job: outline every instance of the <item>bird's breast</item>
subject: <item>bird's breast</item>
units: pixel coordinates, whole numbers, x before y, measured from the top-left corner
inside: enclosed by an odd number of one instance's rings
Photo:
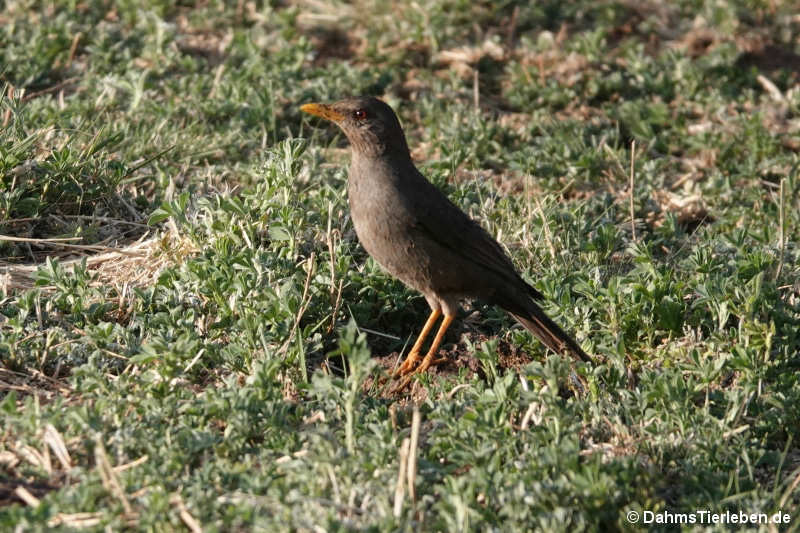
[[[405,283],[423,292],[428,284],[430,265],[429,258],[415,244],[411,233],[416,220],[412,206],[405,196],[406,192],[396,180],[368,174],[357,174],[358,170],[351,168],[351,175],[348,181],[348,196],[351,212],[351,217],[360,242],[366,250],[385,270]]]

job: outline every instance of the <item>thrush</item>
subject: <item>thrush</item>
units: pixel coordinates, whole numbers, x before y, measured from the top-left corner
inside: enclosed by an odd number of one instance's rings
[[[312,103],[301,106],[302,111],[332,121],[343,131],[350,143],[352,152],[348,181],[348,195],[351,217],[359,240],[365,249],[386,271],[423,295],[432,310],[407,357],[398,370],[398,374],[422,373],[438,360],[436,354],[447,330],[453,321],[462,298],[476,298],[502,308],[555,352],[572,355],[586,362],[592,361],[576,342],[545,314],[538,304],[544,296],[521,277],[498,242],[477,223],[455,205],[418,171],[412,160],[404,132],[398,119],[391,107],[376,97],[360,97],[329,104]],[[424,343],[442,315],[442,321],[426,354],[422,356]]]

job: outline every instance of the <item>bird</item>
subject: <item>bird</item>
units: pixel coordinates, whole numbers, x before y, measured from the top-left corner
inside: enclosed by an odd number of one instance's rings
[[[547,316],[538,304],[545,296],[522,278],[501,246],[487,231],[452,202],[415,167],[399,118],[389,105],[376,97],[366,96],[346,99],[332,103],[309,103],[301,106],[300,111],[334,122],[348,139],[351,151],[347,190],[351,219],[360,243],[384,270],[424,296],[431,311],[414,344],[394,375],[407,376],[423,373],[444,359],[436,356],[446,332],[456,317],[462,299],[475,298],[502,308],[554,352],[571,355],[584,362],[591,363],[591,359],[573,338]],[[441,317],[441,322],[427,351],[423,357],[424,343]]]

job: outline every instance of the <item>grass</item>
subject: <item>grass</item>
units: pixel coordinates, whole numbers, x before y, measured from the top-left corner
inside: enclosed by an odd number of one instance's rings
[[[800,379],[800,126],[800,27],[791,2],[689,0],[670,3],[587,2],[483,3],[437,0],[426,7],[389,3],[290,2],[286,3],[49,2],[11,2],[0,15],[0,234],[17,239],[0,241],[0,529],[72,529],[546,531],[669,529],[668,524],[629,523],[628,512],[789,513],[791,523],[742,529],[795,531],[800,513]],[[361,93],[380,94],[397,109],[424,174],[502,241],[522,272],[549,299],[545,309],[597,357],[597,365],[576,367],[588,385],[583,394],[570,390],[572,362],[551,353],[497,309],[470,302],[444,346],[451,363],[419,379],[409,392],[391,394],[386,376],[425,319],[425,301],[380,270],[358,244],[347,213],[345,141],[334,129],[300,115],[299,104]]]

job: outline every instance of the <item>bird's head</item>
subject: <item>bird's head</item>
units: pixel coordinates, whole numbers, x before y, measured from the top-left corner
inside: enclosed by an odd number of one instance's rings
[[[395,154],[408,157],[408,148],[403,131],[398,119],[391,107],[379,99],[372,97],[360,97],[340,101],[332,104],[325,104],[313,103],[303,105],[300,109],[305,112],[331,121],[337,124],[348,138],[354,151],[360,155],[371,156],[378,156],[386,154]]]

